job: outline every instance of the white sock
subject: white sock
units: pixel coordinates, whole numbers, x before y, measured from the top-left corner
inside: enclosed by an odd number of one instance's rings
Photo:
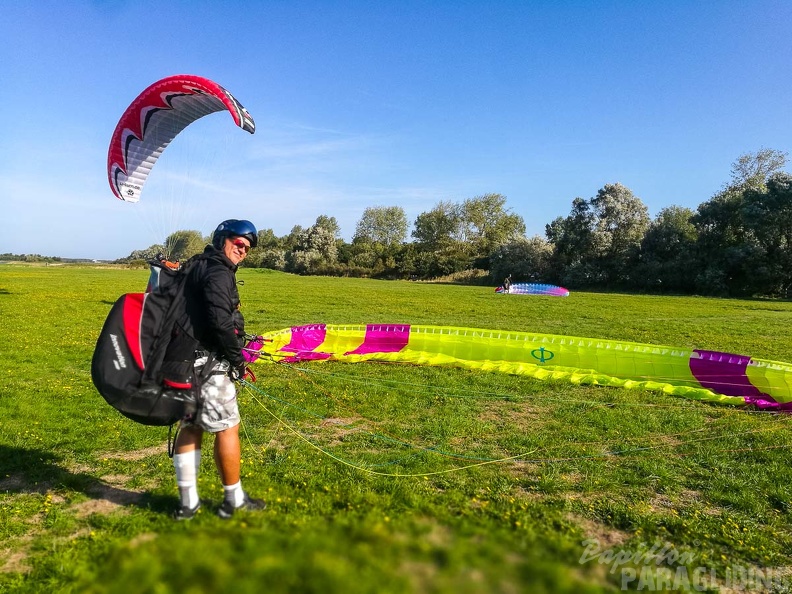
[[[232,485],[223,485],[224,493],[224,499],[232,503],[234,507],[240,507],[243,503],[245,494],[240,481]]]
[[[200,466],[201,456],[201,449],[197,449],[180,454],[173,455],[173,461],[176,473],[177,485],[179,489],[181,504],[192,509],[196,507],[200,501],[197,488],[197,477]]]

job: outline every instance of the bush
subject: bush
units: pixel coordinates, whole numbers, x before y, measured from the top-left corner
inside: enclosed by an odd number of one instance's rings
[[[430,282],[439,282],[461,284],[467,285],[486,286],[491,285],[492,281],[489,272],[483,269],[468,269],[432,279]]]

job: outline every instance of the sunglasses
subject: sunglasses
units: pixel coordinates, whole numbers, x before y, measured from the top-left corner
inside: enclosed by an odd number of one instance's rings
[[[234,240],[230,242],[237,248],[245,252],[246,253],[249,251],[250,247],[242,241],[238,239]]]

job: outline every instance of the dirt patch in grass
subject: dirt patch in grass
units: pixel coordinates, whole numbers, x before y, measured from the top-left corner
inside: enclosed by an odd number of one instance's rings
[[[327,429],[328,428],[338,435],[342,435],[360,430],[356,425],[358,425],[364,420],[360,418],[325,418],[320,422],[320,427]]]
[[[672,510],[697,504],[700,500],[701,493],[693,490],[684,490],[673,498],[665,494],[656,494],[647,502],[651,511],[658,513],[665,513]]]
[[[167,445],[163,444],[158,445],[138,450],[125,452],[110,452],[98,455],[99,458],[105,458],[113,460],[136,461],[164,453],[166,452]]]
[[[315,435],[316,439],[321,439],[329,446],[339,445],[349,435],[355,433],[365,432],[365,428],[360,423],[364,420],[360,418],[324,418],[319,425],[319,431]]]
[[[66,469],[71,473],[76,475],[83,474],[90,474],[94,471],[94,467],[83,463],[66,463]]]
[[[154,540],[159,536],[154,533],[141,533],[130,540],[128,544],[128,548],[135,548],[140,545]]]
[[[583,485],[587,478],[585,474],[575,471],[567,473],[561,474],[560,479],[566,484],[568,488],[573,489],[582,485]]]
[[[92,485],[85,492],[91,499],[73,505],[70,509],[79,519],[94,514],[109,514],[117,511],[127,506],[140,504],[146,492],[141,489],[129,489],[120,487],[132,478],[125,475],[106,475],[103,480]]]
[[[447,547],[453,540],[453,533],[445,526],[437,522],[434,518],[423,516],[416,519],[416,524],[421,532],[421,542],[436,548],[440,548]]]
[[[546,497],[544,494],[526,489],[520,486],[517,486],[512,489],[513,496],[517,499],[528,501],[538,501],[543,499]]]
[[[507,425],[514,430],[536,431],[540,428],[547,424],[547,419],[543,416],[543,412],[533,407],[523,404],[517,404],[509,402],[489,402],[484,405],[484,410],[478,415],[478,419],[483,422],[489,422],[499,426]]]
[[[94,514],[108,514],[116,512],[126,513],[125,506],[140,504],[145,494],[143,491],[125,489],[121,487],[132,478],[124,475],[108,475],[97,480],[83,491],[90,499],[62,507],[63,511],[81,519]],[[24,535],[5,542],[0,550],[0,573],[29,573],[32,568],[28,560],[31,545],[35,537],[45,533],[43,526],[44,515],[40,512],[29,517],[26,521],[30,526],[30,530]],[[48,495],[49,504],[54,505],[64,504],[68,499],[61,494],[54,492],[50,483],[43,482],[32,484],[20,475],[11,475],[0,481],[0,490],[13,491],[21,493],[37,493]],[[89,535],[91,529],[83,527],[67,537],[55,538],[56,541],[65,542]]]
[[[660,512],[664,513],[674,508],[675,506],[672,500],[667,495],[663,494],[657,494],[649,500],[648,504],[650,508],[653,512]]]
[[[5,573],[26,573],[30,571],[32,567],[27,563],[28,555],[28,550],[33,537],[30,533],[15,540],[13,546],[3,548],[0,552],[0,572]]]
[[[701,496],[700,492],[694,490],[686,489],[681,492],[680,495],[681,498],[687,501],[699,501]]]
[[[575,514],[570,514],[568,517],[571,521],[580,526],[587,539],[591,539],[597,541],[600,549],[605,550],[623,545],[630,537],[628,533],[605,526],[605,525]]]
[[[438,571],[437,567],[430,563],[413,560],[409,560],[401,563],[401,569],[400,574],[407,577],[411,586],[411,590],[417,592],[426,592],[430,590],[429,585],[435,582]]]
[[[97,499],[92,499],[73,505],[71,510],[77,518],[84,518],[96,514],[107,515],[120,508],[119,505],[107,500]]]
[[[255,459],[262,460],[268,450],[279,452],[285,451],[292,447],[294,442],[293,436],[283,433],[271,435],[266,442],[262,441],[261,446],[257,446],[250,442],[245,443],[246,449],[248,448],[255,454],[247,454],[251,456]]]

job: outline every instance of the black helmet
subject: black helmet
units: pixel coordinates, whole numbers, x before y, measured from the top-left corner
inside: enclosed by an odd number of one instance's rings
[[[257,247],[257,231],[255,226],[250,221],[246,220],[229,219],[220,223],[214,232],[212,238],[212,245],[218,249],[222,249],[225,238],[230,237],[243,237],[247,238],[252,248]]]

